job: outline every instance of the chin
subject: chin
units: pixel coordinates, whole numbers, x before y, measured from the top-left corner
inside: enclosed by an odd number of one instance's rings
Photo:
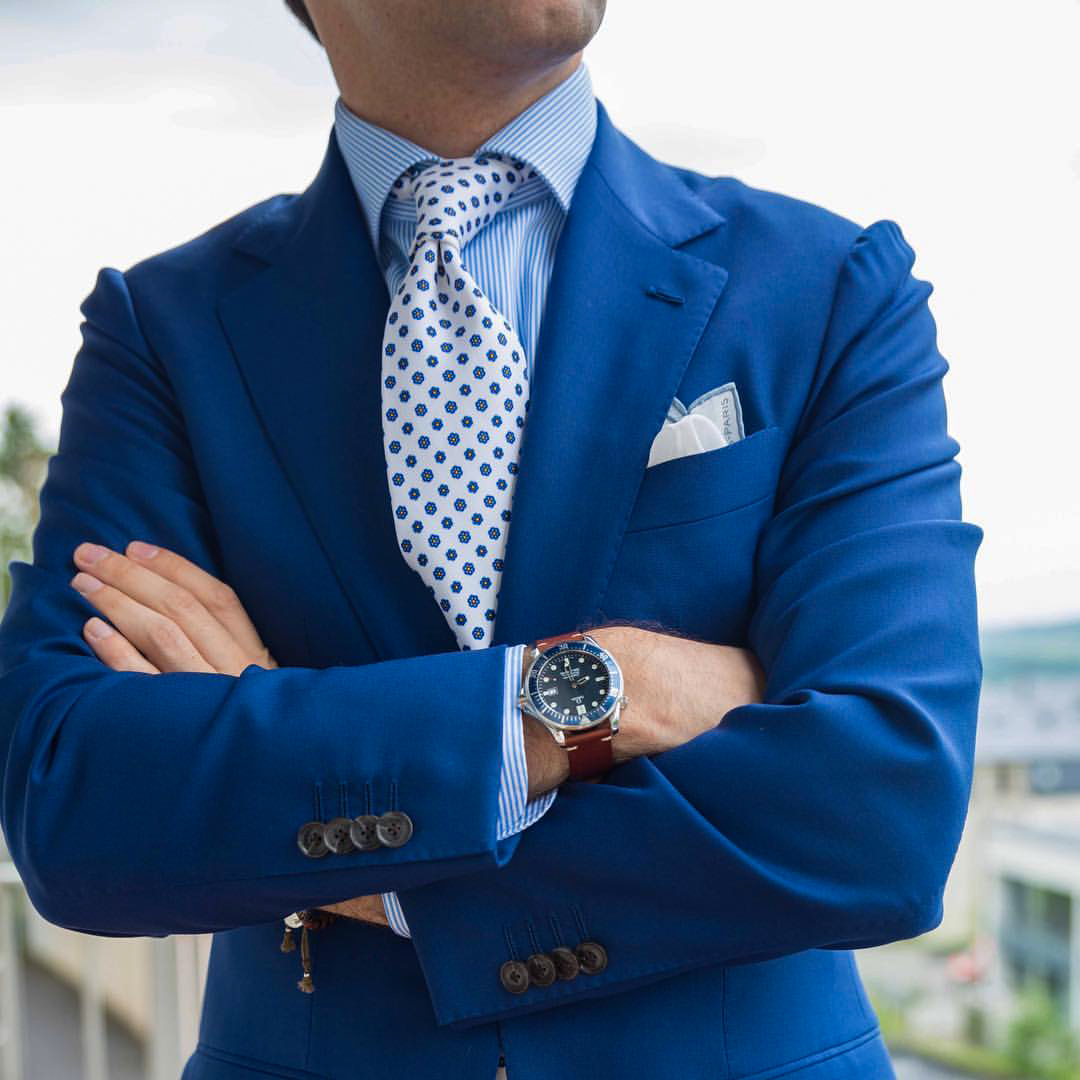
[[[492,0],[484,0],[488,8],[487,17],[493,32],[508,52],[525,50],[548,54],[553,58],[564,58],[582,50],[597,32],[604,14],[606,0]]]

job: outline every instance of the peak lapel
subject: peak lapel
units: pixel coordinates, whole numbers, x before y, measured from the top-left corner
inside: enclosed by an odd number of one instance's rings
[[[390,298],[333,132],[319,173],[309,188],[286,208],[292,227],[283,241],[280,230],[256,229],[237,244],[250,254],[258,254],[270,264],[218,302],[219,315],[269,440],[358,619],[378,659],[456,650],[455,640],[433,597],[397,551],[382,441],[381,414],[381,349]],[[269,232],[279,239],[273,251],[263,251],[259,237]]]
[[[676,248],[725,222],[722,216],[695,195],[670,167],[654,160],[614,127],[598,100],[597,131],[560,238],[532,370],[529,411],[523,437],[493,642],[516,643],[594,623],[645,468],[649,451],[697,343],[727,281],[727,270]]]

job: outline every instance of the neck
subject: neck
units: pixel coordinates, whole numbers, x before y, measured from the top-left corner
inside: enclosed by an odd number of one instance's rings
[[[495,67],[479,68],[471,57],[456,65],[451,57],[434,57],[427,61],[414,53],[407,61],[384,57],[380,64],[369,64],[352,50],[329,54],[344,104],[358,117],[403,137],[446,158],[467,156],[475,152],[484,141],[577,69],[582,57],[581,51],[545,67],[526,71]]]

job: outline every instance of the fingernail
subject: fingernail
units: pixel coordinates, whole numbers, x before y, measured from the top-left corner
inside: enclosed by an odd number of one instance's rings
[[[78,591],[83,594],[91,593],[99,589],[103,583],[99,580],[91,575],[80,572],[75,575],[70,584]]]
[[[108,554],[108,549],[102,546],[91,543],[82,543],[75,550],[75,560],[80,563],[91,565],[98,562]]]
[[[107,623],[96,617],[92,617],[87,623],[85,628],[87,633],[91,638],[98,639],[103,639],[112,635],[114,631]]]
[[[154,557],[158,552],[158,547],[139,541],[132,541],[129,545],[128,550],[128,554],[140,559],[149,559]]]

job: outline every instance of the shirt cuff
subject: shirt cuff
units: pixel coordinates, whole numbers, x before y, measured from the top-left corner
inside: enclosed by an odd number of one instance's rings
[[[522,714],[517,704],[525,644],[507,647],[504,674],[504,689],[502,739],[502,761],[498,796],[497,841],[522,831],[543,816],[555,800],[557,788],[544,793],[532,800],[528,800],[528,777]],[[394,932],[403,937],[412,937],[395,891],[382,894],[387,919]]]
[[[504,700],[502,741],[503,755],[500,779],[497,828],[497,839],[501,840],[522,831],[543,816],[553,803],[558,789],[552,789],[532,800],[528,800],[528,777],[522,714],[518,706],[523,659],[526,644],[507,647],[504,677]]]
[[[409,938],[411,935],[401,908],[396,892],[381,893],[387,919],[392,930],[400,936]]]

